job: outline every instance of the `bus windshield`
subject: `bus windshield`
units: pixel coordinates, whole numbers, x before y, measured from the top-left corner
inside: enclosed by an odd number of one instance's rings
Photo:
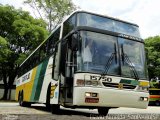
[[[112,19],[108,17],[104,17],[92,14],[84,13],[79,13],[78,16],[79,18],[77,24],[79,26],[87,26],[96,28],[110,31],[114,32],[121,33],[129,35],[136,37],[139,37],[140,39],[140,35],[139,30],[137,25],[132,24],[116,20]]]
[[[126,39],[104,34],[86,31],[80,31],[82,43],[81,41],[81,45],[82,47],[78,53],[78,57],[77,61],[78,65],[78,71],[89,72],[103,74],[115,75],[119,76],[123,76],[131,78],[135,77],[134,73],[136,72],[137,73],[139,78],[144,79],[146,78],[144,51],[144,46],[142,43],[135,41],[128,40]],[[123,51],[124,56],[127,56],[127,58],[123,57],[122,52]],[[123,50],[122,48],[121,46],[123,46]],[[131,68],[131,67],[135,69],[131,69]]]

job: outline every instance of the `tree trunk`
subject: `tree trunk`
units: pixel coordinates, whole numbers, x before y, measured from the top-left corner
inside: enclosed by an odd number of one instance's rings
[[[8,100],[11,100],[11,91],[13,88],[13,84],[15,80],[17,73],[18,66],[17,68],[16,66],[14,70],[14,68],[10,70],[9,74],[8,87],[8,94],[7,92],[8,96]]]
[[[2,98],[0,99],[4,100],[7,100],[8,92],[8,86],[7,79],[7,75],[6,71],[3,71],[2,74],[3,74],[3,78],[4,88],[4,93]]]
[[[8,90],[8,85],[4,85],[4,93],[2,99],[3,100],[8,100],[8,92],[9,88]]]

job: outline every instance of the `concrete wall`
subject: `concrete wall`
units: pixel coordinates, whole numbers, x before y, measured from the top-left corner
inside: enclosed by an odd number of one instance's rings
[[[2,98],[3,97],[4,89],[0,89],[0,98]]]
[[[2,98],[4,93],[4,85],[2,79],[0,82],[0,98]],[[11,100],[15,100],[15,89],[12,89],[11,92]],[[15,86],[15,81],[14,84]]]

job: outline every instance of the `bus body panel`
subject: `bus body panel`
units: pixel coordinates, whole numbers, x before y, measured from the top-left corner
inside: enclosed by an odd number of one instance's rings
[[[24,96],[23,97],[24,101],[30,101],[30,98],[32,93],[33,85],[35,80],[35,76],[37,71],[37,67],[34,68],[34,69],[28,72],[21,77],[16,80],[16,85],[17,83],[16,90],[15,99],[18,100],[18,97],[19,93],[23,91],[24,92],[25,92]],[[24,79],[24,76],[27,76],[29,77],[25,79],[27,80],[25,81],[21,80]],[[31,75],[31,77],[28,76],[29,75]]]
[[[160,95],[150,95],[150,97],[149,101],[151,102],[160,101]]]
[[[151,105],[155,105],[155,104],[160,103],[160,89],[153,86],[152,85],[150,89],[149,87],[150,98],[149,96],[149,104]],[[152,82],[149,83],[152,84]],[[160,104],[158,104],[158,105],[159,105]]]
[[[103,88],[85,87],[75,87],[74,89],[74,93],[73,104],[79,106],[89,106],[106,107],[125,107],[142,108],[147,108],[148,104],[148,101],[140,101],[140,97],[148,97],[149,93],[145,93],[132,91],[122,90],[117,90],[110,88]],[[85,97],[85,93],[87,92],[98,93],[99,95],[99,102],[95,103],[90,102],[92,103],[85,102],[87,97]]]
[[[45,103],[46,101],[48,87],[52,80],[52,73],[53,61],[53,57],[50,57],[48,60],[48,62],[46,66],[47,66],[45,72],[44,81],[43,79],[42,87],[40,93],[39,101],[37,102]]]
[[[19,78],[17,79],[16,94],[15,99],[18,100],[18,97],[19,93],[23,91],[23,101],[30,102],[36,102],[45,103],[46,101],[47,90],[50,83],[52,82],[52,84],[54,83],[52,79],[52,73],[53,61],[53,57],[51,57],[45,60],[40,64],[25,74]],[[58,102],[56,98],[56,103]],[[57,83],[56,81],[55,83]],[[52,99],[54,99],[53,97]]]
[[[138,87],[141,85],[145,86],[143,87],[148,87],[149,83],[148,81],[139,80],[139,81],[132,79],[120,77],[112,76],[105,76],[105,78],[104,79],[100,79],[100,76],[102,76],[98,74],[84,73],[76,73],[74,77],[74,85],[73,104],[79,106],[95,106],[118,107],[126,107],[143,108],[147,108],[149,100],[148,102],[148,99],[149,94],[147,91],[143,92],[138,90]],[[97,80],[99,81],[99,85],[95,86],[90,85],[85,85],[86,83],[86,81],[91,81],[91,77],[90,76],[99,78]],[[89,98],[93,99],[93,104],[90,100],[91,103],[89,103],[86,101],[88,97],[87,98],[86,94],[90,93],[97,94],[97,97],[90,97]],[[77,80],[85,80],[84,85],[78,86],[77,84]],[[147,99],[146,101],[142,101],[139,99],[144,98],[146,98]],[[113,85],[111,86],[105,86],[106,83],[110,85]],[[123,84],[123,87],[120,87],[121,84]],[[128,87],[128,86],[131,86],[130,90]],[[133,87],[134,85],[134,88],[131,88]],[[96,101],[97,98],[97,103]],[[95,102],[94,100],[95,98]]]
[[[59,83],[60,85],[59,81],[57,81],[53,80],[51,84],[51,93],[50,100],[50,104],[58,104],[59,102]]]

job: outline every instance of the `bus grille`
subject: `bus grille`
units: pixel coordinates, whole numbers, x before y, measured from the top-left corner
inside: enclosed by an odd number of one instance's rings
[[[102,82],[105,87],[110,87],[119,88],[119,83],[112,83]],[[121,88],[126,89],[135,89],[136,87],[136,86],[128,84],[123,84],[123,87]]]

